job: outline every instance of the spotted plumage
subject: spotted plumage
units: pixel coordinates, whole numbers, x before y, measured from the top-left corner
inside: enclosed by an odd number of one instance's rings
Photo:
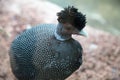
[[[68,77],[75,71],[79,68],[82,63],[82,54],[83,50],[82,47],[79,42],[75,40],[71,37],[73,33],[74,34],[81,34],[77,28],[70,24],[66,22],[67,23],[58,23],[58,25],[52,24],[41,24],[32,28],[28,29],[24,31],[15,38],[11,45],[9,54],[10,56],[11,68],[13,73],[18,80],[64,80]],[[73,8],[72,6],[71,8]]]

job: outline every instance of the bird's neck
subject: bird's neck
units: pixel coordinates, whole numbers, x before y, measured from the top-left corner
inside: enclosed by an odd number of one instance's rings
[[[68,40],[72,37],[71,36],[70,34],[65,34],[63,30],[64,30],[64,27],[60,22],[57,26],[57,28],[55,32],[55,36],[57,40],[63,41]]]

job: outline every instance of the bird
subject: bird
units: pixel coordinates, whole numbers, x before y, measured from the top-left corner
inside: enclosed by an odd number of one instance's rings
[[[64,9],[57,13],[58,19],[57,17],[58,23],[59,24],[38,24],[35,26],[31,28],[25,30],[15,37],[16,38],[12,41],[9,52],[11,69],[15,77],[19,80],[64,80],[67,78],[81,66],[83,61],[82,59],[83,49],[80,43],[76,40],[72,38],[73,33],[74,34],[76,35],[87,36],[87,33],[83,31],[86,24],[86,15],[78,11],[78,9],[73,6],[67,6],[69,7],[65,7]]]

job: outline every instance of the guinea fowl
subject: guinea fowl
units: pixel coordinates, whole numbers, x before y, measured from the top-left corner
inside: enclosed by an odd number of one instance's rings
[[[70,6],[59,12],[57,13],[58,19],[58,23],[57,25],[53,24],[41,24],[30,29],[28,29],[24,31],[15,38],[11,45],[9,55],[10,55],[10,59],[12,71],[15,76],[18,80],[64,80],[68,77],[75,71],[79,68],[82,63],[82,53],[83,51],[82,47],[79,42],[75,40],[72,38],[72,34],[82,35],[85,36],[85,33],[83,33],[83,28],[85,27],[86,21],[86,17],[80,12],[78,12],[78,9],[72,6]]]

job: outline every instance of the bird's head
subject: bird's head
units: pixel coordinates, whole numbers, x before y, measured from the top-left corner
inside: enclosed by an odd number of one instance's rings
[[[58,21],[63,27],[62,33],[67,34],[76,34],[84,36],[87,36],[87,33],[82,29],[85,27],[86,23],[86,16],[84,15],[80,12],[78,12],[78,9],[73,7],[74,6],[69,6],[66,8],[63,9],[65,10],[61,10],[63,11],[57,13],[58,19]]]

